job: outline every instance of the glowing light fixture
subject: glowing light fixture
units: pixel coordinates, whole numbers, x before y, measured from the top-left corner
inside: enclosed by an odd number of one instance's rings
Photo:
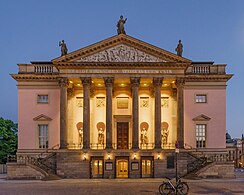
[[[168,84],[166,83],[163,84],[164,86],[168,86]]]
[[[110,153],[108,153],[108,160],[110,160]]]
[[[160,153],[158,153],[157,158],[159,161],[160,157]]]
[[[86,154],[85,152],[83,156],[84,160],[86,160],[87,159]]]
[[[136,160],[136,153],[134,153],[134,160]]]
[[[175,83],[175,81],[172,81],[172,83]]]
[[[147,86],[146,82],[145,84],[144,82],[143,86]]]
[[[72,84],[73,82],[74,81],[70,81],[68,82]]]
[[[98,86],[101,86],[101,83],[98,83]]]
[[[80,86],[82,84],[77,84],[77,86]]]
[[[125,84],[123,83],[121,83],[121,86],[125,86]]]

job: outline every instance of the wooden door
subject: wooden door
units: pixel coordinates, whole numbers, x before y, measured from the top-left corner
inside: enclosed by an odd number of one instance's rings
[[[117,169],[116,173],[117,171],[116,175],[116,178],[128,178],[128,160],[122,159],[118,160],[117,159],[116,166],[116,171]]]
[[[117,149],[128,149],[128,135],[129,123],[127,122],[118,122],[117,125]]]

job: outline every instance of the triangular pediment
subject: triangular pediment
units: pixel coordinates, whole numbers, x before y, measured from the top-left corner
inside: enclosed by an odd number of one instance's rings
[[[209,121],[211,118],[205,115],[202,114],[192,119],[194,121]]]
[[[89,46],[83,48],[60,57],[51,61],[55,64],[61,62],[67,63],[92,62],[171,62],[186,63],[190,63],[191,60],[178,56],[175,54],[165,50],[144,42],[124,34],[120,34]]]
[[[53,120],[49,117],[43,114],[39,115],[36,117],[32,119],[35,121],[49,121]]]

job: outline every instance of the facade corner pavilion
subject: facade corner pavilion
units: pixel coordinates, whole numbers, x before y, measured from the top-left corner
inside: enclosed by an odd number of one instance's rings
[[[62,178],[136,178],[174,176],[175,172],[175,147],[179,148],[178,161],[179,174],[183,176],[193,171],[191,167],[200,168],[196,162],[215,162],[213,166],[221,162],[225,167],[228,160],[225,141],[226,125],[226,91],[227,81],[233,76],[225,71],[226,65],[209,62],[195,62],[127,35],[120,34],[49,61],[33,62],[29,64],[18,64],[18,74],[10,75],[17,81],[18,95],[18,122],[19,126],[17,162],[8,164],[8,178],[15,178],[25,177],[41,178],[53,173]]]

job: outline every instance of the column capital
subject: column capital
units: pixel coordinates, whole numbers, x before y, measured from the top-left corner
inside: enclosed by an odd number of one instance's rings
[[[153,83],[154,87],[160,86],[161,88],[162,84],[163,78],[153,78]]]
[[[140,77],[132,77],[131,79],[130,77],[131,86],[134,87],[139,87],[140,83]]]
[[[91,78],[89,77],[82,77],[80,78],[81,80],[83,85],[90,85],[91,83]]]
[[[112,77],[104,77],[105,86],[107,87],[111,87],[112,86],[114,82],[114,78]]]
[[[58,77],[58,83],[60,87],[67,87],[68,85],[68,79],[64,77],[60,77],[59,79]]]
[[[185,78],[181,77],[177,77],[179,78],[176,78],[176,83],[175,84],[177,88],[182,87],[184,86],[185,82]]]

